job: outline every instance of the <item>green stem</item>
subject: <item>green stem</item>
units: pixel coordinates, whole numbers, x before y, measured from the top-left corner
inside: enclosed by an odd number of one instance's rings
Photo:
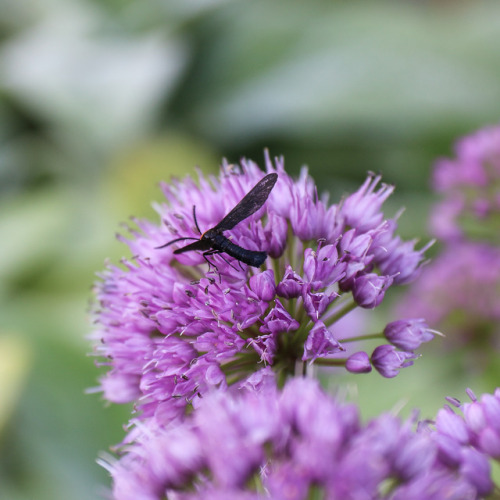
[[[308,496],[308,500],[323,500],[326,496],[324,489],[322,488],[318,485],[311,485],[309,489]]]
[[[298,309],[293,312],[292,317],[300,324],[302,324],[305,320],[309,321],[309,318],[303,305],[303,301],[301,301],[299,306]],[[298,300],[296,304],[299,304]]]
[[[352,299],[351,301],[342,306],[337,312],[330,317],[325,320],[324,322],[327,327],[332,325],[333,324],[338,320],[344,316],[349,312],[355,309],[357,306],[356,302]]]
[[[281,259],[272,259],[272,264],[274,275],[275,282],[279,282],[281,278],[281,274],[280,269],[282,267],[280,264]],[[283,267],[284,269],[284,264]]]
[[[226,382],[229,387],[233,385],[238,382],[240,382],[243,378],[243,376],[239,375],[233,375],[231,376],[227,376],[226,378]]]
[[[314,361],[314,365],[315,364],[322,366],[345,366],[345,364],[347,360],[344,358],[329,359],[325,358],[319,358]]]
[[[257,329],[252,326],[242,330],[238,330],[238,334],[241,338],[246,340],[249,339],[257,338],[260,334],[261,333]],[[264,317],[267,313],[267,310],[264,314]],[[233,326],[228,323],[227,322],[228,326]]]
[[[307,374],[307,364],[306,362],[302,362],[302,375],[304,378]]]
[[[384,333],[372,333],[374,334],[370,334],[362,335],[350,338],[343,339],[339,339],[338,342],[342,343],[355,342],[359,341],[376,339],[385,338],[383,334]]]
[[[239,357],[221,365],[221,369],[226,373],[230,371],[234,371],[236,369],[240,369],[257,364],[259,360],[259,356],[255,353],[256,354],[246,354],[243,356]]]

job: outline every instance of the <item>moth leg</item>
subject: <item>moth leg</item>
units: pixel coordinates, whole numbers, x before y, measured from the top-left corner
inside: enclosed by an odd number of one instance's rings
[[[216,255],[216,254],[220,255],[223,260],[232,268],[237,271],[237,269],[224,257],[223,253],[224,252],[220,250],[216,250],[212,249],[212,250],[207,251],[210,252],[210,255]],[[241,264],[240,265],[241,267]]]
[[[214,249],[204,252],[203,255],[204,259],[206,260],[209,266],[213,266],[216,270],[216,271],[219,275],[219,280],[221,283],[221,274],[215,264],[209,260],[207,256],[216,255],[220,255],[223,260],[232,268],[235,270],[238,270],[222,255],[223,251]]]
[[[220,277],[220,274],[217,267],[212,261],[208,259],[208,255],[209,256],[216,254],[221,252],[220,251],[214,250],[208,250],[202,254],[209,267],[209,272],[212,267],[213,267],[219,275]]]
[[[235,270],[238,270],[225,258],[222,254],[220,255],[223,260],[232,268]]]

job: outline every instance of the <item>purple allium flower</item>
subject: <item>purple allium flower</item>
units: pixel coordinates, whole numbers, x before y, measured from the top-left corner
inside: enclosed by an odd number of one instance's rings
[[[443,195],[443,200],[435,209],[436,215],[433,219],[433,229],[438,237],[449,240],[470,236],[474,239],[478,237],[482,239],[491,237],[497,242],[497,222],[500,211],[500,198],[498,194],[500,190],[500,124],[484,128],[460,140],[455,147],[455,159],[442,159],[437,162],[434,170],[433,185],[436,190]],[[481,231],[477,232],[478,224]]]
[[[394,188],[380,184],[380,176],[370,175],[358,191],[344,198],[340,205],[328,205],[326,198],[319,198],[313,181],[304,168],[297,182],[287,175],[281,158],[274,163],[266,156],[266,172],[278,174],[278,179],[262,208],[224,233],[226,237],[244,249],[268,253],[262,268],[249,267],[224,253],[210,256],[210,267],[199,250],[174,255],[176,245],[164,246],[176,238],[200,238],[193,216],[194,205],[201,232],[214,227],[265,175],[254,162],[243,160],[240,170],[223,166],[220,176],[207,178],[199,174],[198,184],[189,178],[161,186],[168,203],[155,205],[161,220],[160,227],[148,221],[135,221],[138,227],[129,238],[119,236],[130,248],[134,258],[123,260],[121,266],[109,265],[96,286],[96,353],[110,369],[100,381],[105,397],[114,402],[135,401],[142,419],[161,414],[163,419],[174,419],[183,414],[187,404],[195,406],[214,388],[224,389],[235,384],[245,385],[245,380],[270,365],[280,381],[295,373],[299,363],[316,363],[344,366],[347,360],[338,358],[338,353],[347,350],[333,333],[337,322],[357,306],[370,309],[380,304],[388,287],[414,279],[424,255],[414,248],[414,242],[403,242],[396,234],[397,220],[386,220],[380,208]],[[379,371],[395,373],[410,362],[379,362]],[[406,361],[414,355],[405,353]],[[403,355],[391,353],[393,359]]]
[[[198,409],[174,427],[156,417],[140,423],[131,432],[132,439],[122,447],[120,459],[107,465],[113,478],[113,498],[117,500],[177,498],[194,500],[207,498],[266,499],[286,499],[307,500],[314,490],[323,498],[354,500],[362,498],[395,499],[453,499],[478,498],[489,493],[493,485],[485,456],[473,447],[458,440],[456,463],[449,464],[440,459],[440,436],[444,429],[433,430],[427,425],[413,430],[413,420],[403,422],[393,415],[383,414],[364,425],[360,421],[357,408],[351,404],[340,403],[326,395],[312,379],[296,378],[288,381],[281,392],[272,387],[260,392],[242,391],[238,394],[211,393],[205,398]]]
[[[467,345],[467,351],[473,354],[479,352],[482,357],[482,366],[489,366],[490,353],[496,354],[500,348],[500,302],[498,298],[500,287],[500,252],[498,234],[498,222],[500,214],[500,124],[482,129],[460,140],[455,147],[455,158],[438,160],[434,170],[433,186],[442,198],[431,214],[431,224],[435,233],[445,244],[439,255],[423,269],[421,278],[412,286],[399,308],[399,314],[425,317],[427,322],[447,334],[449,340],[448,345]],[[490,361],[496,363],[496,358]]]

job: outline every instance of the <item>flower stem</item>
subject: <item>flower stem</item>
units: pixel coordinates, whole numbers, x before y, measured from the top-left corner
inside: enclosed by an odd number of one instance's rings
[[[332,325],[338,320],[357,307],[356,303],[352,298],[350,301],[340,307],[340,309],[336,311],[333,315],[329,317],[324,319],[324,322],[327,327]]]
[[[354,342],[366,340],[385,338],[383,334],[384,333],[373,333],[371,334],[361,335],[349,338],[341,339],[338,340],[338,342],[343,343]]]
[[[347,360],[344,358],[337,358],[333,359],[323,358],[317,358],[313,363],[322,366],[345,366],[345,364]]]

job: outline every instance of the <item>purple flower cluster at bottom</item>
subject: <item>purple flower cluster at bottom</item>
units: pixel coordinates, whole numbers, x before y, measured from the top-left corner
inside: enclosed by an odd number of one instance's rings
[[[493,487],[486,453],[499,455],[500,392],[464,406],[465,419],[447,408],[439,412],[435,426],[428,423],[419,425],[414,431],[414,421],[403,422],[394,415],[384,414],[364,425],[360,421],[355,405],[339,403],[325,394],[312,379],[297,378],[289,381],[281,392],[269,387],[259,392],[241,391],[237,396],[215,392],[204,400],[199,409],[179,424],[163,424],[156,419],[139,423],[130,436],[134,442],[123,446],[121,459],[108,466],[114,480],[114,499],[119,500],[161,500],[165,498],[179,500],[212,499],[257,499],[294,500],[316,498],[353,500],[362,499],[420,500],[473,499],[489,494]]]

